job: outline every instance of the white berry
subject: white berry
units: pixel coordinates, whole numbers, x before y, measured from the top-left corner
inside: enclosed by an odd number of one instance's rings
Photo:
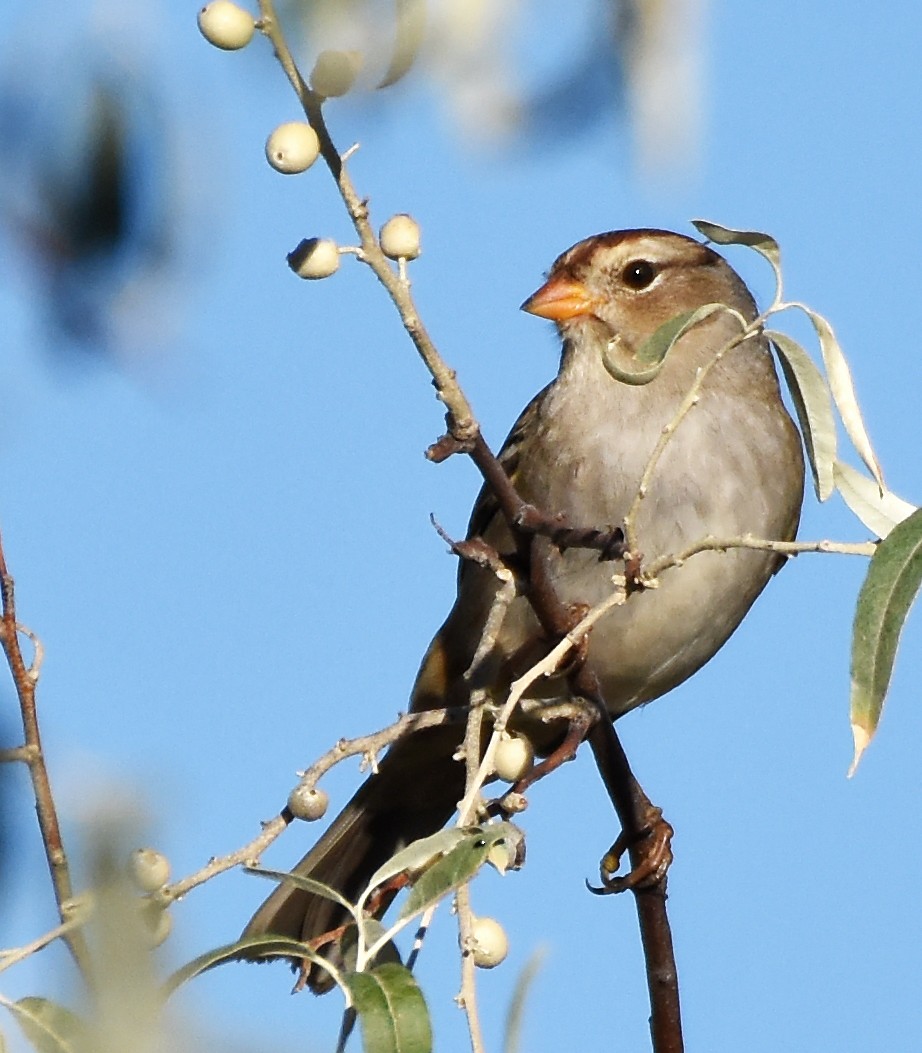
[[[338,270],[340,263],[340,255],[336,243],[330,239],[309,238],[303,240],[287,257],[290,268],[299,276],[306,279],[319,279],[328,277]]]
[[[497,920],[487,917],[474,917],[471,936],[473,945],[472,949],[475,965],[480,968],[489,969],[499,965],[507,956],[509,947],[508,938],[502,926]]]
[[[354,51],[325,50],[319,54],[310,76],[310,85],[314,92],[323,97],[337,97],[346,94],[353,85],[361,64],[361,54]]]
[[[531,770],[534,759],[534,748],[528,738],[520,735],[508,735],[504,734],[499,743],[494,758],[494,772],[501,779],[505,781],[515,783]]]
[[[312,127],[304,122],[287,122],[280,125],[271,133],[266,142],[265,151],[268,163],[277,171],[284,174],[298,174],[311,167],[319,155],[320,147],[318,136]]]
[[[142,848],[133,852],[129,861],[129,875],[136,886],[140,891],[148,893],[157,891],[163,887],[169,879],[170,873],[170,865],[168,859],[158,851],[148,848]]]
[[[316,788],[308,788],[300,784],[292,790],[288,798],[287,804],[289,809],[296,818],[307,821],[313,821],[321,818],[326,813],[329,803],[329,796],[324,790]]]
[[[253,37],[255,26],[253,16],[229,0],[212,0],[198,13],[198,25],[201,33],[209,43],[223,50],[237,50],[246,46]]]
[[[401,258],[409,260],[416,259],[420,254],[420,228],[416,221],[407,214],[399,214],[392,217],[382,226],[379,236],[381,247],[385,255],[392,259],[396,260]]]
[[[173,928],[173,917],[169,912],[158,905],[147,901],[141,908],[141,915],[144,934],[151,947],[159,947],[168,937],[171,933]]]

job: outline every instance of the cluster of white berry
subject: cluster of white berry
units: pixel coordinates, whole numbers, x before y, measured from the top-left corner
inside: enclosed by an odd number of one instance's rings
[[[292,121],[278,125],[268,137],[265,147],[267,162],[278,172],[288,175],[306,172],[320,156],[321,146],[317,133],[308,122]],[[222,50],[238,50],[246,46],[253,37],[256,26],[253,16],[230,0],[213,0],[198,12],[198,26],[205,39]],[[361,65],[361,56],[358,52],[326,50],[318,55],[309,79],[311,90],[323,99],[342,96],[352,88]],[[328,278],[339,269],[341,252],[334,240],[323,238],[309,238],[303,240],[288,256],[289,267],[299,276],[308,279]],[[419,225],[408,214],[399,214],[388,220],[379,231],[379,242],[384,255],[396,261],[414,260],[421,254]]]

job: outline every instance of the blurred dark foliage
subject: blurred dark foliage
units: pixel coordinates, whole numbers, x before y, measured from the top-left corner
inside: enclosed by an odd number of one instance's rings
[[[13,93],[5,92],[0,117],[0,150],[8,160],[0,180],[3,224],[37,278],[43,314],[48,324],[48,346],[57,358],[106,355],[117,350],[113,314],[118,300],[130,286],[142,284],[170,262],[172,241],[165,136],[158,105],[136,78],[99,76],[78,83],[53,110],[27,98],[29,84],[19,80]]]

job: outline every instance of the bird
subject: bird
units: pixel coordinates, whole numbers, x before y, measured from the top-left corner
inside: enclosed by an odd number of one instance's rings
[[[522,310],[555,323],[562,344],[558,375],[525,407],[498,456],[519,496],[548,515],[582,527],[612,530],[632,515],[631,532],[646,564],[675,555],[707,537],[789,541],[796,537],[805,486],[801,437],[784,404],[770,346],[758,327],[740,341],[741,328],[759,316],[752,293],[728,262],[707,244],[676,232],[647,228],[606,232],[580,241],[557,258],[539,290],[522,304]],[[584,652],[612,720],[669,692],[708,662],[729,638],[785,558],[774,551],[737,547],[722,551],[703,551],[664,572],[654,587],[635,590],[592,628]],[[378,867],[406,844],[435,832],[448,822],[464,792],[465,768],[456,755],[464,729],[450,725],[420,730],[395,742],[294,872],[324,882],[354,902]],[[466,677],[500,584],[492,568],[462,559],[455,602],[424,656],[411,693],[411,712],[468,704],[472,683]],[[509,604],[479,680],[491,700],[501,705],[511,682],[552,646],[522,590]],[[347,917],[337,903],[283,883],[259,906],[242,936],[272,935],[314,940],[344,924]],[[560,601],[579,610],[604,600],[614,590],[612,564],[586,548],[551,549],[548,574]],[[513,565],[517,541],[488,485],[483,486],[473,508],[467,538],[478,538]],[[656,369],[649,370],[641,352],[661,326],[708,304],[722,304],[679,336]],[[559,701],[568,697],[567,677],[543,678],[532,695]],[[320,993],[331,985],[325,971],[307,962],[300,965],[303,981]]]

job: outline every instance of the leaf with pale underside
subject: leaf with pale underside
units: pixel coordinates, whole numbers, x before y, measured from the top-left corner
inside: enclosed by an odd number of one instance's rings
[[[605,368],[615,380],[635,386],[647,384],[658,375],[669,352],[681,337],[690,329],[708,317],[718,312],[731,312],[724,304],[710,303],[676,316],[659,327],[632,355],[642,368],[636,369],[623,368],[612,354],[621,346],[617,339],[603,349],[602,357]]]
[[[704,220],[693,220],[692,225],[708,240],[721,245],[742,245],[753,249],[766,258],[772,267],[779,287],[781,282],[780,267],[781,259],[780,248],[776,240],[764,232],[734,229]]]
[[[432,1046],[432,1034],[428,1010],[422,993],[411,972],[403,966],[395,963],[387,963],[371,970],[349,974],[345,979],[351,995],[352,1005],[358,1015],[362,1031],[364,1053],[430,1053]]]
[[[849,438],[862,460],[876,480],[882,493],[885,489],[881,468],[871,445],[859,406],[850,369],[830,324],[820,315],[801,304],[796,304],[809,318],[817,334],[832,396]]]
[[[298,873],[271,870],[258,867],[246,867],[245,872],[252,875],[267,878],[331,900],[342,906],[351,913],[355,914],[355,907],[339,891],[317,880]]]
[[[785,333],[767,330],[764,335],[777,347],[782,368],[795,408],[813,476],[815,491],[819,500],[824,501],[830,496],[835,487],[833,469],[836,457],[836,426],[829,389],[819,369],[801,346]]]
[[[853,628],[851,664],[851,723],[855,745],[854,757],[849,772],[851,776],[878,726],[892,671],[900,636],[908,613],[922,583],[922,510],[917,510],[895,527],[880,544],[870,564],[858,598]]]
[[[479,828],[466,828],[452,827],[427,837],[416,840],[394,855],[373,874],[359,902],[361,905],[375,888],[406,872],[414,872],[424,869],[434,860],[450,851],[459,843],[467,839],[475,839],[480,833]]]
[[[264,958],[289,958],[293,960],[308,960],[325,968],[333,975],[335,972],[324,957],[316,952],[305,942],[273,935],[261,935],[242,938],[232,943],[217,947],[200,955],[172,974],[166,981],[163,988],[164,997],[168,997],[182,984],[195,977],[220,965],[241,960],[254,961]]]
[[[895,526],[911,515],[917,508],[887,489],[881,492],[877,483],[846,463],[836,460],[834,467],[835,484],[849,508],[875,536],[882,539],[888,536]]]
[[[437,860],[415,881],[408,897],[402,907],[398,920],[412,917],[437,902],[448,893],[469,881],[484,864],[494,847],[503,841],[503,832],[495,832],[491,826],[486,826],[481,834],[461,841]]]

